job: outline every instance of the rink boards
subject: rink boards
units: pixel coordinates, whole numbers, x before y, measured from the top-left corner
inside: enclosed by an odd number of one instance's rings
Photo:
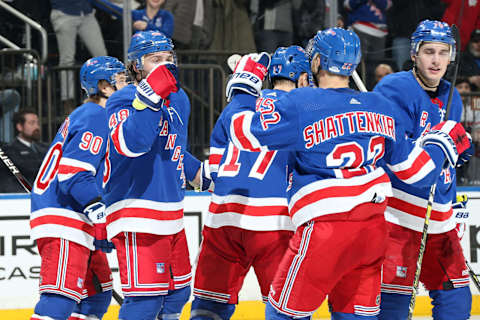
[[[29,196],[24,194],[0,194],[0,319],[11,319],[12,312],[17,314],[30,312],[38,299],[38,282],[40,267],[40,259],[34,242],[29,239],[29,221],[30,205]],[[192,266],[198,253],[198,249],[201,239],[201,229],[203,218],[208,208],[210,198],[208,193],[187,192],[185,200],[185,225]],[[480,188],[463,188],[458,191],[468,194],[470,200],[468,204],[470,215],[462,242],[465,256],[471,262],[472,268],[480,274]],[[248,315],[259,313],[263,307],[259,291],[253,272],[250,272],[245,281],[244,286],[240,294],[240,304],[235,315],[236,319],[256,319]],[[114,272],[114,288],[119,292],[120,285],[115,254],[111,253],[109,257],[111,267]],[[418,314],[423,314],[431,309],[427,297],[419,297],[417,305]],[[480,302],[476,295],[472,313],[480,314]],[[327,309],[325,305],[317,312],[320,316],[327,315]],[[472,291],[474,295],[480,294],[471,283]],[[427,294],[422,290],[419,295],[423,296]],[[28,318],[22,315],[23,319]],[[113,306],[113,311],[117,310]]]

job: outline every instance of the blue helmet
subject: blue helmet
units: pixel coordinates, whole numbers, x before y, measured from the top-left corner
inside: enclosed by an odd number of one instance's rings
[[[128,59],[129,63],[134,63],[138,70],[142,70],[143,66],[142,57],[147,54],[155,52],[166,51],[173,51],[174,45],[170,38],[169,38],[161,32],[149,30],[150,31],[141,31],[136,33],[132,36],[130,45],[128,51]]]
[[[456,42],[453,36],[449,25],[445,22],[437,21],[425,20],[420,22],[415,31],[411,37],[411,54],[416,55],[420,47],[423,42],[440,42],[449,45],[450,49],[450,60],[453,61],[455,60],[455,53],[456,49],[455,46]]]
[[[314,38],[310,40],[307,51],[309,56],[310,62],[319,54],[321,63],[321,68],[335,74],[341,75],[350,76],[360,62],[361,58],[361,54],[360,39],[354,32],[340,28],[330,28],[325,30],[317,32]]]
[[[111,85],[115,85],[115,80],[114,76],[119,73],[126,72],[125,66],[121,61],[116,58],[108,56],[98,56],[100,57],[95,57],[88,60],[84,63],[80,70],[80,80],[82,88],[86,91],[87,95],[90,96],[98,93],[98,83],[100,80],[104,80],[108,81]]]
[[[291,46],[289,47],[279,47],[272,56],[269,70],[269,74],[271,79],[279,78],[283,78],[296,82],[302,73],[310,73],[310,65],[305,51],[302,47],[298,46]]]

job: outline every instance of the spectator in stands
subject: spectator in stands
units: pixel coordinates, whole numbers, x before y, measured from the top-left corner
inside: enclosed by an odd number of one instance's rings
[[[462,95],[463,109],[461,121],[467,131],[471,133],[476,150],[480,139],[480,112],[472,104],[473,100],[471,96],[464,96],[461,94],[467,94],[471,93],[471,85],[467,77],[458,77],[455,86],[459,93]],[[478,157],[478,152],[476,152],[475,156],[471,158],[469,162],[463,166],[457,169],[457,177],[459,184],[464,185],[480,184],[480,169],[477,171],[477,164],[480,160]]]
[[[133,31],[135,32],[139,31],[154,30],[160,31],[170,38],[171,38],[174,31],[174,16],[167,10],[163,9],[166,0],[147,0],[135,10],[132,10],[132,23]],[[108,0],[98,0],[94,3],[96,7],[114,16],[119,19],[122,19],[123,11],[122,7]]]
[[[216,4],[214,8],[214,17],[215,23],[212,43],[209,48],[209,50],[231,51],[241,52],[257,52],[254,40],[253,31],[249,19],[247,9],[247,5],[245,0],[224,0],[222,1],[216,1]],[[217,63],[225,64],[225,58],[221,58]],[[252,2],[258,1],[257,0],[253,0]]]
[[[480,28],[480,5],[477,0],[441,0],[447,4],[442,20],[450,25],[455,24],[460,28],[461,51],[465,50],[472,34],[473,30]]]
[[[456,81],[455,86],[457,90],[460,94],[462,99],[463,108],[462,117],[462,122],[465,127],[468,130],[469,123],[466,122],[471,122],[472,116],[473,116],[472,112],[471,103],[472,99],[468,96],[463,96],[463,94],[467,94],[471,93],[471,85],[467,77],[458,77]]]
[[[392,5],[387,11],[387,22],[389,35],[392,39],[392,57],[398,70],[402,70],[403,66],[406,61],[411,62],[410,53],[410,36],[414,31],[419,22],[426,19],[441,20],[444,10],[441,0],[392,0]]]
[[[189,46],[192,39],[192,30],[196,9],[197,8],[195,0],[168,0],[165,4],[165,10],[166,10],[172,13],[175,21],[178,21],[173,32],[172,38],[176,49],[189,49]]]
[[[383,60],[385,55],[385,47],[387,32],[386,15],[386,11],[391,4],[391,0],[345,0],[343,5],[346,11],[347,17],[346,27],[352,28],[359,37],[361,42],[362,56],[364,59],[366,67],[366,83],[367,87],[373,87],[374,79],[374,67]]]
[[[480,29],[475,29],[472,34],[470,41],[467,48],[463,53],[460,60],[459,73],[460,77],[467,77],[470,83],[474,85],[474,90],[480,90]]]
[[[293,2],[293,23],[295,39],[294,42],[299,44],[305,48],[312,35],[315,35],[318,30],[324,29],[325,25],[325,15],[326,5],[325,0],[319,0],[315,1],[307,0],[298,0]]]
[[[272,53],[279,47],[282,46],[287,47],[293,44],[293,30],[292,11],[293,9],[291,0],[278,1],[272,0],[252,0],[250,3],[250,10],[252,19],[254,23],[254,27],[255,43],[258,51],[264,51]],[[315,32],[309,35],[311,36],[315,34]]]
[[[174,18],[172,14],[167,10],[162,10],[161,8],[164,4],[166,0],[146,0],[145,8],[140,9],[136,10],[132,10],[132,19],[134,32],[135,31],[157,30],[163,33],[168,37],[171,38],[174,31]]]
[[[208,48],[212,41],[213,37],[213,33],[215,21],[213,18],[213,0],[196,0],[196,5],[192,28],[192,37],[189,48],[192,49],[199,49],[203,50]]]
[[[391,1],[387,0],[374,0],[370,1],[366,0],[344,0],[344,6],[347,11],[347,27],[351,26],[360,38],[362,47],[362,55],[367,56],[373,60],[379,61],[384,58],[385,42],[388,31],[387,28],[386,11],[390,8]]]
[[[15,140],[8,145],[7,151],[10,158],[25,177],[31,184],[33,183],[37,174],[39,168],[45,155],[48,150],[48,146],[40,141],[40,128],[39,119],[34,109],[25,108],[20,110],[14,114],[13,121],[17,135]]]
[[[87,47],[92,56],[103,56],[107,55],[106,49],[100,27],[95,17],[93,8],[90,4],[89,0],[50,0],[52,9],[50,16],[51,22],[56,35],[59,54],[59,67],[69,67],[74,65],[76,48],[76,38],[78,34]],[[61,87],[61,100],[63,101],[64,113],[69,114],[76,105],[74,98],[74,91],[75,85],[74,78],[74,74],[71,70],[70,72],[62,72],[60,77]]]
[[[378,64],[374,71],[375,77],[375,84],[379,82],[383,77],[394,72],[391,66],[387,64],[383,63],[380,64]]]

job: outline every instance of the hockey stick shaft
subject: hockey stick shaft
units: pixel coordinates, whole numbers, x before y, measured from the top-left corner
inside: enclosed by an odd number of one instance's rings
[[[32,188],[30,184],[26,178],[22,175],[20,171],[15,165],[4,151],[0,147],[0,158],[5,165],[9,170],[15,177],[19,183],[25,190],[28,193],[30,193]]]
[[[367,88],[366,87],[359,76],[356,70],[353,71],[352,77],[358,89],[363,92],[367,92]]]
[[[5,165],[6,165],[9,170],[15,177],[19,183],[25,190],[26,192],[30,194],[32,189],[32,188],[30,184],[20,171],[6,154],[3,150],[4,149],[0,148],[0,158]],[[123,301],[123,298],[114,290],[116,289],[112,289],[112,293],[114,298],[119,305],[122,305]]]
[[[434,197],[436,188],[436,182],[431,187],[428,200],[427,206],[427,210],[425,216],[424,224],[418,256],[416,266],[413,285],[412,290],[412,294],[409,305],[409,309],[408,320],[412,319],[414,310],[415,302],[419,284],[419,280],[421,272],[422,263],[427,241],[429,223],[432,210],[433,206]],[[445,116],[444,120],[448,120],[450,112],[453,93],[454,88],[458,72],[459,59],[460,47],[460,42],[459,33],[456,25],[452,25],[452,32],[454,35],[456,42],[457,50],[456,52],[457,56],[455,60],[456,63],[454,71],[454,75],[452,81],[450,85],[449,92],[446,109]]]
[[[480,280],[477,275],[473,270],[468,261],[466,259],[465,263],[467,267],[469,273],[478,291],[480,291]]]

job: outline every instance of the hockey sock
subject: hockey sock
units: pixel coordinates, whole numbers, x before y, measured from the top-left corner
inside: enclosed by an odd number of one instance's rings
[[[159,295],[157,296],[140,296],[126,297],[120,309],[119,315],[119,319],[124,320],[147,320],[156,319],[157,316],[163,305],[165,296],[163,295]]]
[[[168,295],[166,295],[163,306],[157,318],[157,319],[174,320],[179,320],[182,310],[184,306],[188,301],[190,297],[191,290],[190,286],[188,286],[183,288],[175,290],[169,290]]]
[[[46,316],[51,318],[55,320],[67,320],[76,305],[76,301],[61,295],[50,293],[44,293],[40,295],[40,300],[36,305],[34,311],[35,315],[42,316]]]
[[[432,299],[433,308],[432,312],[434,320],[465,320],[470,318],[470,312],[472,304],[472,297],[469,286],[465,287],[462,287],[449,290],[432,290],[428,293]]]
[[[379,320],[403,320],[407,319],[408,314],[411,295],[406,295],[391,293],[385,293],[381,292],[381,298],[380,313],[378,317]]]
[[[190,320],[226,320],[230,319],[234,312],[235,308],[235,304],[222,303],[195,297],[192,303]]]
[[[94,315],[100,319],[102,319],[103,316],[107,311],[111,301],[112,296],[112,292],[110,289],[109,291],[98,293],[92,296],[82,299],[80,303],[75,306],[74,312],[81,314],[88,315]]]

